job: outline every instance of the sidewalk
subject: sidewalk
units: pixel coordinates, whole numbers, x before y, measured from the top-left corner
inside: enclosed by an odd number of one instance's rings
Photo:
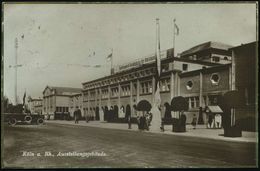
[[[193,129],[191,125],[187,125],[186,128],[186,132],[182,133],[178,133],[172,132],[172,126],[170,125],[165,125],[165,132],[149,130],[151,131],[144,131],[146,132],[162,134],[167,134],[171,135],[184,136],[196,137],[212,139],[227,141],[244,142],[257,142],[258,144],[258,133],[256,132],[249,132],[243,131],[242,133],[242,137],[233,137],[235,138],[229,137],[223,137],[224,131],[223,129],[207,129],[205,125],[197,125],[197,129]],[[96,121],[90,121],[87,123],[84,121],[79,121],[79,124],[75,124],[74,121],[54,120],[46,120],[45,122],[46,124],[50,123],[61,124],[65,124],[77,126],[84,126],[95,127],[111,129],[116,129],[132,131],[139,131],[138,128],[137,124],[132,124],[132,129],[128,129],[128,127],[127,123],[111,123]]]

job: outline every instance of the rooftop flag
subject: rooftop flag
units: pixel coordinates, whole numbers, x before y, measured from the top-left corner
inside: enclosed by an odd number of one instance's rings
[[[174,19],[174,29],[176,30],[174,34],[177,35],[179,35],[179,28],[177,24],[175,23],[176,19]]]
[[[26,92],[26,90],[23,97],[23,105],[25,105]]]
[[[112,57],[112,53],[107,56],[107,61],[111,61]]]

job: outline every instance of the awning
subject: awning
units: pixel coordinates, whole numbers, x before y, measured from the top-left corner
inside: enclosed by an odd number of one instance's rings
[[[217,113],[223,113],[222,109],[218,106],[207,106],[206,108],[206,112]],[[208,112],[208,110],[209,110],[209,111]]]

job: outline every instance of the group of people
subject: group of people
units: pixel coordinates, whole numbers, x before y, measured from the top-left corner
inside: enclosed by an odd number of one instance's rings
[[[149,126],[151,125],[152,115],[152,113],[150,112],[142,112],[141,114],[137,115],[137,119],[138,129],[141,130],[149,130]]]
[[[207,128],[221,128],[222,126],[222,119],[221,115],[217,113],[218,114],[214,114],[210,113],[208,115],[208,119]]]

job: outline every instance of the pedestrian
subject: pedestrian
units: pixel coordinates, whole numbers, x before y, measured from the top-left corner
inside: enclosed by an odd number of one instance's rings
[[[139,126],[140,130],[144,130],[145,128],[145,126],[146,122],[145,117],[143,112],[142,115],[140,117],[140,128]]]
[[[134,115],[136,116],[138,128],[140,131],[140,111],[137,111],[137,106],[135,105],[137,104],[133,105],[134,111]]]
[[[80,108],[79,110],[78,106],[76,106],[76,110],[74,112],[75,125],[76,124],[80,123],[78,122],[79,120],[79,118],[81,114]]]
[[[104,108],[102,106],[100,109],[100,122],[104,122]]]
[[[221,128],[221,121],[222,119],[220,114],[216,114],[215,116],[216,128]]]
[[[145,130],[149,131],[149,127],[151,124],[150,125],[152,118],[152,113],[147,111],[144,117],[145,118],[145,122],[144,129],[147,129]]]
[[[192,123],[191,123],[193,127],[193,129],[196,129],[197,119],[196,114],[193,114],[193,116]]]
[[[79,106],[78,111],[78,118],[76,119],[78,119],[77,123],[79,120],[79,118],[80,120],[82,116],[81,109]]]
[[[128,129],[131,129],[131,117],[130,113],[126,113],[126,116],[128,125]]]
[[[211,113],[209,113],[208,116],[208,128],[211,128],[213,120],[213,117]]]

